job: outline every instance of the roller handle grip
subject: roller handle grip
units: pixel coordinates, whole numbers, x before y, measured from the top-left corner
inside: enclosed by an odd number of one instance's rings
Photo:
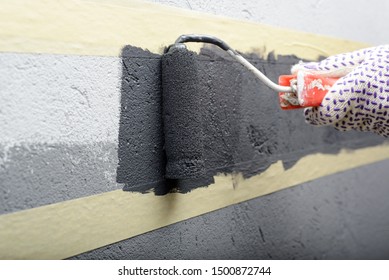
[[[283,92],[279,92],[279,101],[281,109],[286,110],[297,109],[301,109],[307,107],[315,107],[320,105],[325,96],[328,91],[332,86],[339,78],[327,77],[323,77],[319,75],[312,74],[300,72],[296,75],[283,75],[279,76],[279,85],[286,86],[290,86],[293,84],[297,85],[297,92],[289,93]]]

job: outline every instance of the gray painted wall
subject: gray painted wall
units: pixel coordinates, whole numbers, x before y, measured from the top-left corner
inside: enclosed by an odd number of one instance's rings
[[[124,184],[116,183],[116,171],[118,164],[118,145],[121,87],[121,58],[105,57],[0,53],[0,215],[65,200],[123,188]],[[83,258],[287,258],[389,258],[388,202],[386,198],[389,193],[387,172],[389,161],[385,161],[324,178],[277,193],[256,199],[217,211],[78,256]],[[259,1],[222,2],[202,1],[169,1],[172,5],[229,16],[373,43],[383,43],[389,28],[382,28],[387,23],[380,15],[388,3],[374,6],[370,2],[352,1],[354,10],[347,12],[345,1],[303,1],[298,4],[286,1],[275,6]],[[356,11],[373,10],[364,16],[372,20],[357,21]],[[304,17],[285,15],[288,10],[304,11]],[[333,13],[327,12],[330,7],[340,7]],[[371,22],[366,28],[365,21]]]

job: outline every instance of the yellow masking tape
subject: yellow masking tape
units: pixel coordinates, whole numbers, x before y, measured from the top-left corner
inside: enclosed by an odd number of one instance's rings
[[[0,12],[0,51],[7,52],[48,53],[88,55],[119,56],[124,45],[129,44],[135,46],[148,49],[153,52],[161,53],[164,47],[173,43],[178,36],[182,34],[200,33],[209,34],[220,37],[233,47],[243,52],[255,52],[263,55],[273,50],[278,54],[293,54],[306,59],[315,59],[320,55],[326,56],[367,46],[365,44],[273,27],[265,25],[195,12],[146,2],[130,0],[126,1],[87,1],[65,0],[48,1],[42,0],[14,0],[12,1],[2,1]]]

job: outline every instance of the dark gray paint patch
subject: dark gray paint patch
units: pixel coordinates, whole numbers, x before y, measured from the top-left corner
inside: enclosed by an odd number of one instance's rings
[[[134,47],[128,46],[123,49],[123,64],[121,96],[121,113],[119,131],[119,165],[117,171],[117,182],[126,184],[124,190],[145,191],[153,187],[158,195],[174,189],[183,192],[189,191],[195,187],[207,185],[213,181],[213,176],[218,173],[242,172],[246,178],[260,173],[277,160],[282,160],[287,169],[300,158],[311,153],[337,153],[342,148],[356,148],[376,145],[383,142],[384,138],[369,133],[351,132],[339,132],[330,127],[318,128],[305,124],[301,110],[283,111],[279,108],[277,93],[269,89],[254,77],[250,72],[234,61],[224,52],[216,48],[203,48],[199,55],[194,55],[198,85],[188,82],[190,94],[195,94],[201,104],[200,108],[195,104],[196,110],[183,104],[189,101],[182,95],[169,94],[167,105],[170,113],[176,111],[181,113],[176,118],[193,118],[197,121],[184,123],[192,126],[189,130],[202,131],[203,139],[192,137],[183,138],[180,129],[174,129],[185,122],[176,119],[174,126],[166,127],[169,140],[165,142],[163,131],[162,88],[161,79],[161,56]],[[165,178],[166,156],[164,152],[182,148],[178,153],[184,154],[187,146],[200,148],[191,154],[202,154],[205,165],[205,176],[199,176],[195,179],[173,180]],[[245,56],[259,69],[276,82],[280,74],[289,73],[291,66],[300,60],[293,56],[281,56],[275,57],[271,53],[265,60],[251,54]],[[177,57],[164,61],[178,68],[170,70],[172,74],[187,73],[188,69],[176,62]],[[189,176],[187,167],[184,163],[181,172]],[[179,91],[173,85],[164,89]],[[188,76],[196,75],[189,71]],[[172,80],[166,82],[183,82]]]
[[[88,252],[78,255],[72,259],[389,259],[389,229],[388,172],[389,160],[376,163],[326,177],[275,193],[225,208],[138,236]]]
[[[123,51],[121,91],[121,110],[119,132],[119,145],[118,154],[119,162],[117,170],[117,182],[125,183],[129,186],[137,186],[138,189],[146,190],[161,181],[164,176],[165,162],[165,157],[163,149],[164,141],[162,132],[163,128],[162,123],[162,113],[160,88],[161,88],[160,56],[151,53],[137,48],[129,48],[125,47]]]
[[[4,214],[36,207],[114,190],[122,188],[122,185],[115,183],[115,179],[117,163],[117,148],[115,144],[96,143],[87,145],[44,145],[14,146],[7,151],[7,160],[4,165],[0,164],[0,214]],[[0,152],[0,157],[4,157]],[[0,147],[1,152],[4,148]]]

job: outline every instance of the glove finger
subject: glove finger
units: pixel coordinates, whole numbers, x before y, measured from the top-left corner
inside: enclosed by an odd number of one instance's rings
[[[292,74],[295,74],[300,71],[313,72],[320,75],[327,77],[341,77],[346,75],[352,71],[357,67],[364,61],[366,56],[372,52],[375,48],[368,48],[352,52],[331,56],[319,62],[310,62],[306,63],[302,62],[293,66],[291,70]]]

